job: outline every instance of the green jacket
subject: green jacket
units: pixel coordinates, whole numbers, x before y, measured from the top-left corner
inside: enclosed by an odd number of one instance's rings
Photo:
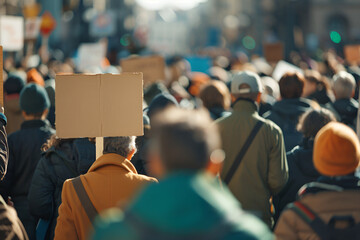
[[[219,239],[273,239],[273,236],[269,229],[257,218],[242,211],[238,202],[228,190],[221,188],[219,182],[213,177],[203,173],[185,172],[179,172],[169,176],[158,184],[152,184],[147,187],[124,214],[117,210],[113,210],[95,225],[95,232],[92,239],[97,240],[124,239],[128,240],[143,239]]]
[[[255,125],[257,121],[263,121],[264,123],[252,143],[235,173],[229,184],[230,189],[245,210],[251,211],[258,215],[271,227],[272,222],[271,205],[269,202],[270,198],[279,192],[286,183],[288,178],[288,171],[285,148],[281,129],[276,124],[269,120],[266,120],[258,115],[255,103],[248,100],[240,100],[235,103],[232,115],[221,119],[217,122],[220,129],[223,147],[226,156],[221,176],[225,177],[244,143]]]

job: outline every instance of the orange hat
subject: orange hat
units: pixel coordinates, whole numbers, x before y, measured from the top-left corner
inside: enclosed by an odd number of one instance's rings
[[[27,77],[27,83],[34,83],[44,87],[45,85],[44,79],[43,78],[38,71],[34,68],[29,71],[28,70]]]
[[[334,122],[330,122],[320,130],[316,136],[314,145],[313,160],[315,168],[323,175],[330,176],[340,176],[349,174],[354,172],[359,165],[360,157],[360,144],[356,134],[352,129],[342,123]]]

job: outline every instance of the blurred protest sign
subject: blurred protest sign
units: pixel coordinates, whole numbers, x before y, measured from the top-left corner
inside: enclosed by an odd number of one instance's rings
[[[25,39],[28,40],[32,40],[36,39],[39,35],[40,32],[40,28],[42,20],[40,17],[36,17],[32,18],[29,18],[25,19]]]
[[[23,49],[24,43],[24,20],[22,17],[10,16],[1,16],[0,19],[0,43],[2,46],[4,51],[19,51],[19,50]]]
[[[275,63],[284,59],[284,44],[280,42],[276,43],[265,43],[263,46],[264,55],[266,60],[270,63],[276,62]]]
[[[186,57],[186,59],[190,64],[192,73],[193,72],[199,72],[207,74],[209,74],[209,71],[212,66],[212,60],[210,57],[194,56],[193,56]]]
[[[50,35],[52,31],[56,28],[56,21],[52,15],[49,11],[45,11],[43,15],[42,16],[41,20],[40,31],[42,35]]]
[[[360,63],[360,45],[348,45],[344,47],[344,54],[346,59],[348,63],[352,64],[356,64]]]
[[[94,17],[90,23],[90,35],[94,37],[106,37],[115,34],[116,30],[116,18],[114,12],[110,11],[106,11],[106,12],[99,13]]]
[[[0,46],[0,103],[3,108],[4,106],[4,102],[3,85],[3,48],[4,47]]]
[[[144,83],[145,85],[149,85],[155,82],[160,81],[164,81],[165,79],[165,62],[163,57],[159,56],[151,56],[147,57],[132,57],[127,59],[121,60],[120,64],[123,72],[142,72],[144,77]]]
[[[279,61],[274,70],[272,76],[276,81],[279,81],[284,74],[290,72],[292,73],[297,72],[303,74],[303,72],[300,68],[296,67],[296,66],[284,61]]]
[[[102,63],[103,60],[106,54],[106,44],[100,42],[98,43],[89,43],[81,44],[78,51],[78,59],[77,63],[78,67],[79,70],[84,72],[94,67],[101,67]]]
[[[143,82],[141,73],[125,73],[121,74],[103,74],[91,75],[83,74],[61,75],[56,75],[56,121],[57,137],[62,138],[95,137],[128,136],[136,136],[143,135],[143,119],[142,114],[143,92]]]

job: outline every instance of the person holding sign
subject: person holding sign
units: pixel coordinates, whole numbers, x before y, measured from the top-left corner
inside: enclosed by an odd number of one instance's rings
[[[97,214],[107,209],[117,206],[123,207],[127,205],[132,197],[145,185],[152,182],[158,182],[153,178],[138,174],[134,166],[130,161],[136,150],[135,141],[136,137],[130,136],[128,137],[104,137],[104,145],[103,156],[97,159],[86,174],[74,179],[70,179],[64,182],[62,193],[62,202],[59,208],[59,215],[55,232],[55,240],[62,239],[66,240],[73,239],[85,239],[92,228],[93,221]]]

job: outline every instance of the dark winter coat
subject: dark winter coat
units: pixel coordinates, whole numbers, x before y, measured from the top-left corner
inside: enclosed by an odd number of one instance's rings
[[[280,101],[275,103],[272,108],[271,112],[265,113],[264,117],[271,120],[278,125],[281,129],[283,133],[286,148],[286,152],[291,150],[302,142],[303,135],[295,129],[298,123],[299,118],[302,114],[311,109],[311,101],[307,99],[299,98],[296,99],[284,99]]]
[[[14,206],[17,211],[18,215],[26,230],[30,239],[35,239],[35,231],[37,220],[30,213],[27,197],[33,175],[36,167],[41,156],[41,147],[55,132],[51,127],[47,120],[33,120],[29,121],[25,121],[22,125],[20,130],[13,133],[8,137],[9,151],[8,169],[4,179],[0,184],[0,192],[4,199],[7,199],[11,195]]]
[[[339,116],[341,122],[347,125],[355,130],[356,128],[356,121],[359,104],[356,100],[352,99],[338,99],[340,100],[336,100],[333,104],[333,108],[335,109]]]
[[[31,213],[38,218],[49,220],[50,218],[51,222],[49,233],[49,239],[53,239],[56,222],[58,215],[58,208],[61,203],[61,195],[63,183],[66,179],[73,178],[81,174],[85,174],[95,160],[95,145],[89,142],[88,139],[77,139],[62,143],[58,149],[52,147],[43,154],[35,171],[32,181],[28,197]]]
[[[289,178],[287,183],[283,189],[278,195],[274,197],[274,204],[276,213],[274,218],[277,220],[280,214],[286,206],[287,204],[295,201],[298,192],[301,187],[306,184],[315,181],[321,176],[315,168],[313,162],[313,140],[309,140],[308,138],[305,138],[300,146],[295,147],[293,150],[287,153],[287,159],[289,171]]]

